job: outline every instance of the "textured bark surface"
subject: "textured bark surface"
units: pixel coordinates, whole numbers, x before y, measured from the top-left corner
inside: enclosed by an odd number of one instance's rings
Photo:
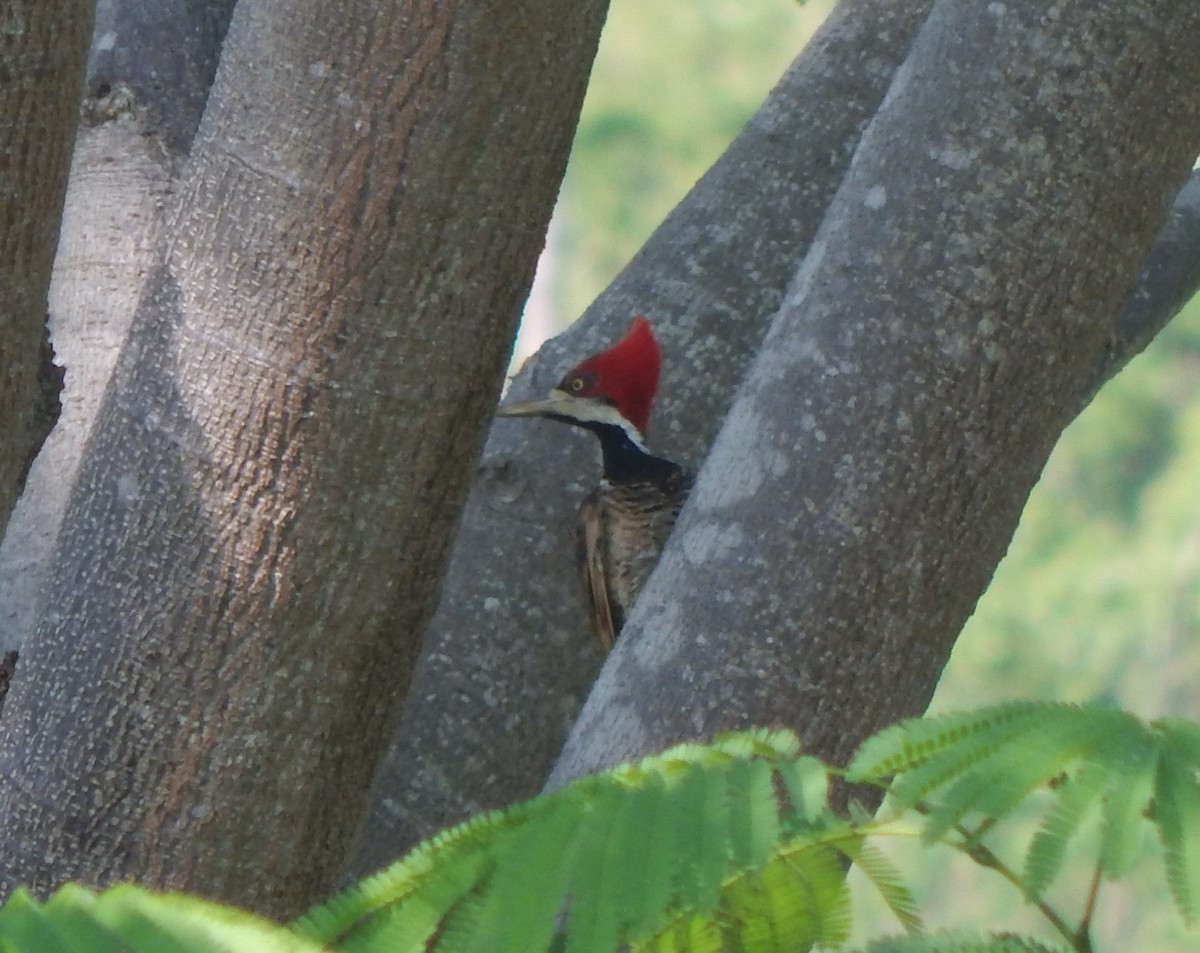
[[[154,262],[156,235],[165,211],[173,179],[188,149],[208,94],[232,4],[231,0],[203,3],[192,0],[100,0],[85,81],[81,127],[76,140],[49,298],[49,321],[59,361],[68,371],[61,418],[38,456],[0,546],[0,649],[20,647],[43,611],[46,581],[65,506],[104,390]],[[169,71],[161,60],[169,59],[176,65]]]
[[[46,301],[65,190],[92,13],[88,0],[11,0],[0,9],[0,449],[0,534],[6,525],[31,462],[51,423],[40,411],[43,387],[54,383],[44,358]]]
[[[144,131],[141,120],[131,117],[80,130],[66,201],[59,252],[50,293],[50,318],[58,359],[67,370],[62,416],[33,465],[26,491],[17,504],[0,549],[0,623],[5,647],[20,647],[42,612],[47,574],[66,503],[90,429],[132,317],[145,277],[153,271],[153,237],[170,184],[169,158]]]
[[[208,105],[159,243],[159,255],[98,418],[63,525],[45,616],[22,654],[0,732],[0,878],[6,889],[24,881],[40,892],[70,876],[99,884],[122,878],[224,898],[278,916],[290,916],[329,890],[392,720],[419,634],[432,610],[448,546],[565,162],[605,6],[489,0],[456,3],[269,1],[237,6]]]
[[[2,715],[4,704],[15,669],[17,658],[17,651],[7,651],[0,654],[0,715]]]
[[[574,520],[579,499],[600,476],[593,440],[552,423],[503,420],[493,425],[397,739],[391,749],[351,872],[365,874],[397,856],[416,840],[473,813],[537,793],[602,661],[574,566]],[[875,111],[929,4],[923,0],[844,0],[733,144],[578,323],[529,362],[512,386],[516,397],[545,392],[572,363],[625,332],[633,313],[648,314],[664,349],[663,393],[650,426],[651,448],[694,466],[703,458],[738,384],[848,164],[862,130]]]
[[[1077,411],[1114,339],[1114,324],[1154,236],[1200,145],[1200,9],[1188,0],[937,5],[876,117],[718,438],[678,527],[578,721],[551,783],[687,739],[749,725],[788,725],[798,729],[810,751],[843,762],[864,734],[926,706],[955,638],[1009,542],[1025,500],[1061,430]]]
[[[1200,290],[1200,172],[1193,171],[1175,199],[1167,219],[1142,267],[1142,272],[1113,328],[1109,345],[1094,369],[1087,388],[1083,392],[1077,410],[1082,410],[1104,383],[1112,377],[1148,345],[1169,320]]]
[[[115,92],[150,110],[148,121],[156,138],[172,155],[188,152],[206,104],[222,46],[236,0],[97,0],[94,36],[88,63],[88,94],[101,103]]]

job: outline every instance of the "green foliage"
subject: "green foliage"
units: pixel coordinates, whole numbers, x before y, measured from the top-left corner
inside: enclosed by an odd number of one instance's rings
[[[1200,411],[1195,384],[1200,377],[1200,300],[1183,310],[1149,347],[1104,389],[1062,436],[1027,504],[1008,553],[958,641],[933,703],[933,711],[948,711],[1020,698],[1074,701],[1200,719],[1200,599],[1196,597],[1200,560],[1200,496]],[[1151,843],[1098,916],[1112,948],[1191,953],[1199,947],[1173,911],[1171,895],[1163,888],[1156,846]],[[928,909],[955,910],[955,922],[993,921],[1006,916],[1016,925],[1028,920],[1011,892],[979,889],[976,875],[936,877],[940,863],[930,851],[919,895]],[[1060,883],[1080,882],[1089,875],[1082,860],[1069,855]],[[1018,836],[1025,822],[1015,821],[991,841],[997,849],[1008,850],[1002,838]],[[1085,833],[1098,817],[1093,811],[1079,821]],[[907,865],[917,875],[923,861],[915,855]],[[934,913],[933,923],[949,922]]]
[[[69,884],[57,892],[45,905],[38,905],[23,889],[16,892],[0,910],[0,950],[4,953],[320,953],[322,948],[288,930],[238,910],[180,895],[156,895],[126,884],[97,895],[81,887]]]
[[[851,933],[851,897],[844,878],[847,861],[866,856],[872,869],[869,878],[894,914],[906,926],[917,930],[921,924],[908,889],[887,860],[866,842],[864,831],[824,810],[819,822],[781,839],[763,865],[745,869],[722,879],[714,906],[703,910],[682,906],[659,910],[659,920],[666,914],[665,924],[645,940],[631,943],[630,953],[766,953],[842,947]]]
[[[926,936],[909,936],[889,938],[874,943],[865,948],[864,953],[1062,953],[1066,948],[1059,945],[1050,945],[1027,938],[1008,935],[1001,935],[989,937],[971,936],[960,934],[937,934]]]
[[[851,780],[881,783],[895,776],[888,792],[896,809],[920,809],[926,816],[923,833],[926,841],[944,840],[951,831],[959,830],[969,851],[985,832],[1008,817],[1037,790],[1049,789],[1055,801],[1027,851],[1023,886],[1029,895],[1039,895],[1061,870],[1066,847],[1092,811],[1101,817],[1097,870],[1111,879],[1125,874],[1140,849],[1145,815],[1155,821],[1165,854],[1167,879],[1179,911],[1191,927],[1200,922],[1200,726],[1172,718],[1148,725],[1123,712],[1050,703],[1019,702],[970,713],[912,720],[885,730],[863,744],[846,774]]]
[[[761,936],[783,935],[832,945],[845,940],[847,899],[841,858],[859,846],[863,836],[831,813],[826,802],[826,771],[815,759],[798,756],[798,742],[789,732],[764,732],[726,736],[710,746],[684,745],[638,764],[608,771],[506,812],[485,816],[432,840],[403,861],[306,916],[296,926],[304,935],[347,951],[387,950],[472,951],[560,949],[567,951],[613,950],[626,943],[643,950],[772,949]],[[890,896],[905,900],[892,881]]]
[[[800,953],[813,949],[846,950],[851,935],[853,899],[844,875],[851,861],[861,869],[906,932],[858,948],[861,953],[1055,953],[1092,950],[1091,924],[1101,877],[1120,877],[1139,853],[1147,820],[1158,830],[1171,892],[1185,921],[1200,921],[1200,725],[1168,718],[1149,725],[1119,711],[1040,703],[1017,703],[966,714],[917,719],[890,728],[864,743],[846,775],[850,780],[886,786],[891,806],[878,819],[853,806],[847,818],[832,812],[827,799],[829,769],[802,753],[792,733],[766,730],[725,736],[710,745],[683,745],[644,761],[589,777],[550,795],[469,821],[428,841],[391,867],[307,914],[288,929],[210,903],[122,886],[98,895],[69,885],[42,906],[20,891],[0,911],[0,953],[317,953],[436,953],[537,953]],[[910,888],[876,844],[881,838],[912,835],[914,810],[922,839],[951,846],[980,865],[1017,884],[1058,934],[1057,943],[1009,934],[924,933]],[[1048,903],[1045,892],[1090,819],[1095,830],[1096,883],[1076,927]],[[1037,795],[1050,803],[1026,853],[1024,874],[1006,866],[984,841],[991,832]]]

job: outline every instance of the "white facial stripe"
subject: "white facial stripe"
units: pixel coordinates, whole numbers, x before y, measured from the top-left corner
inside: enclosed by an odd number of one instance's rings
[[[648,452],[641,435],[635,426],[621,414],[615,406],[604,401],[578,398],[555,388],[550,395],[551,400],[560,406],[562,415],[584,422],[613,425],[621,428],[635,445],[644,452]]]

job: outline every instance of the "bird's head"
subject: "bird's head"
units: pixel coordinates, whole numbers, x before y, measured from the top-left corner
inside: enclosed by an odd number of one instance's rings
[[[587,359],[565,375],[561,382],[543,399],[508,404],[498,409],[497,416],[540,416],[591,429],[607,425],[621,427],[637,445],[641,446],[658,383],[661,361],[661,353],[648,321],[640,315],[635,317],[628,333],[611,348]]]

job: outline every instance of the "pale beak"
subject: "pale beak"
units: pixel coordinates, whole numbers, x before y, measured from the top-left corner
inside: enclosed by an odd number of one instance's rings
[[[640,448],[645,450],[642,436],[635,426],[629,422],[611,402],[590,397],[575,397],[556,387],[545,398],[502,405],[496,412],[497,417],[542,417],[577,426],[587,427],[593,424],[605,425],[618,427],[625,431],[631,441]]]
[[[578,407],[583,401],[555,388],[546,398],[524,401],[502,405],[497,409],[496,416],[511,417],[546,416],[558,416],[572,418],[578,416]]]

